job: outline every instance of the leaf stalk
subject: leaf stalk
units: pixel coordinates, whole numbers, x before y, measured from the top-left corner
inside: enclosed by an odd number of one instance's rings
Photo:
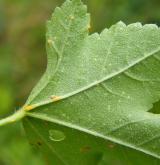
[[[26,113],[24,109],[22,109],[18,111],[17,112],[10,116],[0,120],[0,126],[2,126],[13,123],[20,120],[24,117],[25,117]]]

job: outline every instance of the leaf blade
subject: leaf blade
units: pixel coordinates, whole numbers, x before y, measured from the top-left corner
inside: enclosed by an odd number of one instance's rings
[[[124,23],[120,22],[113,26],[109,29],[105,29],[101,34],[93,34],[88,36],[87,28],[89,20],[84,6],[77,0],[72,1],[68,1],[63,5],[62,9],[58,9],[56,17],[53,16],[52,20],[49,24],[48,41],[54,46],[53,49],[48,48],[48,67],[44,76],[37,87],[32,92],[27,104],[33,104],[37,105],[35,111],[28,113],[28,116],[54,122],[59,124],[63,123],[72,128],[72,127],[99,137],[111,140],[118,143],[141,151],[159,158],[159,151],[158,147],[160,142],[157,141],[160,123],[160,116],[147,112],[152,108],[153,104],[160,99],[160,88],[159,84],[160,78],[160,63],[159,59],[160,55],[160,29],[154,25],[147,25],[143,26],[139,23],[132,24],[127,26]],[[74,20],[75,24],[72,28],[69,22],[69,33],[58,31],[65,28],[61,22],[59,28],[52,28],[61,21],[62,18],[65,20],[67,19]],[[67,35],[71,32],[68,45],[63,44],[65,40],[61,35]],[[67,13],[67,16],[60,12],[68,13],[68,7],[71,14],[75,6],[77,12],[76,17]],[[53,39],[52,33],[62,37],[56,42],[52,43]],[[80,31],[78,27],[85,27],[85,31]],[[60,100],[55,103],[53,97]],[[58,22],[54,24],[55,18]],[[53,61],[57,58],[58,62]],[[63,55],[63,57],[57,57]],[[79,34],[77,38],[77,33]],[[60,63],[58,60],[60,58]]]

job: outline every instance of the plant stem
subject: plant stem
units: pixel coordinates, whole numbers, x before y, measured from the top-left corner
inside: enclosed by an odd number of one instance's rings
[[[0,126],[1,126],[15,122],[21,120],[24,116],[25,118],[26,112],[23,110],[25,109],[22,109],[18,111],[17,112],[10,116],[0,120]]]

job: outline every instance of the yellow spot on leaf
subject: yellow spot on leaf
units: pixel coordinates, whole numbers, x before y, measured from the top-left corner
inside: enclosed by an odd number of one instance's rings
[[[53,40],[49,39],[47,41],[49,45],[53,44],[55,42]]]
[[[61,97],[59,96],[51,96],[51,98],[53,101],[54,102],[61,100]]]
[[[89,24],[87,28],[88,28],[89,32],[92,28],[90,24]]]
[[[71,15],[69,18],[72,20],[76,18],[75,17]]]
[[[25,111],[29,111],[35,108],[35,106],[29,105],[27,106],[25,106],[24,109]]]

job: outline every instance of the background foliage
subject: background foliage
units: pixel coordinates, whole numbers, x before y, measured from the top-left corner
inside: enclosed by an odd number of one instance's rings
[[[56,6],[61,4],[64,0],[1,0],[0,3],[0,118],[13,112],[22,105],[23,105],[32,88],[37,82],[44,71],[46,66],[45,36],[45,21],[50,18],[51,14]],[[89,11],[92,15],[92,25],[91,32],[97,31],[100,32],[104,27],[108,27],[120,20],[124,21],[127,24],[138,21],[144,23],[155,23],[160,26],[160,0],[93,0],[83,0],[89,7]],[[18,123],[11,126],[6,126],[0,129],[0,165],[27,165],[26,157],[30,159],[30,164],[37,164],[41,165],[45,164],[41,155],[36,151],[30,147],[26,139],[24,138],[25,134],[20,124]]]

